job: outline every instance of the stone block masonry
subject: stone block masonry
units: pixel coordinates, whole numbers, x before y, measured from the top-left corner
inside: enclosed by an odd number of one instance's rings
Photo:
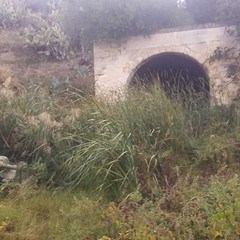
[[[120,43],[104,44],[95,44],[94,49],[95,90],[97,96],[113,94],[128,89],[131,79],[139,68],[141,66],[154,56],[164,53],[177,53],[195,59],[204,69],[209,77],[210,91],[211,101],[216,101],[225,104],[229,103],[237,94],[237,87],[232,83],[232,79],[227,79],[226,74],[227,68],[230,63],[225,61],[216,61],[213,63],[209,61],[210,57],[218,47],[225,47],[234,46],[238,43],[227,34],[225,26],[207,25],[180,29],[167,29],[155,34],[148,36],[140,36],[130,37]]]

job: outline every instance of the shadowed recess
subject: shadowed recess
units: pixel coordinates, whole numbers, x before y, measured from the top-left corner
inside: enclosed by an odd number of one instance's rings
[[[188,95],[192,93],[197,94],[202,94],[202,98],[203,97],[208,99],[210,90],[209,83],[209,79],[207,74],[203,67],[199,62],[192,58],[184,54],[176,53],[164,53],[155,55],[142,62],[135,70],[130,77],[129,87],[143,86],[150,86],[157,83],[161,85],[166,92],[171,94],[181,93],[188,94]]]

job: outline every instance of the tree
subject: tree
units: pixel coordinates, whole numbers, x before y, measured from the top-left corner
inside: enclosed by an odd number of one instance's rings
[[[189,22],[191,18],[184,9],[180,8],[176,0],[149,0],[147,1],[137,0],[72,0],[64,4],[65,14],[64,14],[67,25],[65,30],[69,31],[69,25],[77,27],[80,35],[85,39],[97,41],[123,38],[127,36],[138,35],[146,35],[163,28],[173,27],[181,25],[184,25]]]
[[[235,25],[237,28],[238,33],[240,33],[240,0],[217,0],[217,6],[218,4],[217,13],[217,20],[220,22],[230,25]]]
[[[188,12],[192,15],[195,22],[195,23],[199,24],[210,23],[215,22],[216,18],[217,6],[217,0],[185,0],[185,6]]]

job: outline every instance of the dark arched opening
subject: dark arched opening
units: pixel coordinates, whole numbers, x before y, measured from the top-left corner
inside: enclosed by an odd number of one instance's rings
[[[168,52],[155,55],[142,62],[134,71],[130,77],[129,82],[129,87],[143,86],[147,87],[157,83],[159,83],[167,93],[173,96],[177,94],[183,94],[185,98],[189,98],[195,95],[195,98],[199,98],[200,95],[202,99],[209,99],[210,88],[208,75],[201,64],[193,58],[186,55],[185,54]]]

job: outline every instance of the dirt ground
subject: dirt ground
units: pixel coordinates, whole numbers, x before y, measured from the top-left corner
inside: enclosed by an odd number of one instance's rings
[[[6,80],[6,78],[10,76],[14,82],[19,82],[22,84],[30,82],[39,82],[58,83],[62,84],[67,82],[73,86],[82,90],[88,89],[92,89],[94,86],[93,75],[91,71],[89,74],[81,74],[80,60],[77,58],[67,61],[55,62],[46,60],[33,50],[26,47],[18,32],[19,31],[4,31],[0,32],[0,83]]]

